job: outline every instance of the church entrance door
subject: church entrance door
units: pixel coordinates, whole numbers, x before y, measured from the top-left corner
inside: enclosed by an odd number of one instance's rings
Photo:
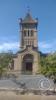
[[[29,54],[27,54],[23,57],[22,70],[23,72],[27,74],[28,73],[32,73],[33,71],[33,55]]]
[[[27,62],[26,65],[26,71],[32,71],[32,62]]]

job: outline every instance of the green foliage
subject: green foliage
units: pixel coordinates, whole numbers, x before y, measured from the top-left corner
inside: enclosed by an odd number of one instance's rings
[[[42,55],[40,58],[40,66],[41,64],[40,68],[40,72],[46,76],[51,77],[54,79],[56,78],[56,53],[52,53],[54,54],[49,54],[45,57]]]
[[[5,71],[6,73],[6,71],[8,68],[9,63],[11,63],[13,58],[13,53],[11,52],[7,52],[9,53],[0,53],[0,78],[2,76]]]

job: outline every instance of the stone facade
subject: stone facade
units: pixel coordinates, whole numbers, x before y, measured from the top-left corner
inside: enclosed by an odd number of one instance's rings
[[[20,22],[20,27],[21,41],[21,46],[20,44],[21,49],[17,54],[17,55],[14,59],[14,71],[16,71],[22,74],[23,72],[24,74],[27,73],[36,74],[38,71],[38,46],[37,42],[38,44],[37,39],[37,30],[38,20],[34,20],[29,12],[25,15],[27,16],[23,19],[21,17]]]

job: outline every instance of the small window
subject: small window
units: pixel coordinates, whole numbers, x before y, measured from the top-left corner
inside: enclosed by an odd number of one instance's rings
[[[26,31],[24,29],[24,36],[26,36]]]
[[[33,32],[34,33],[32,29],[31,31],[31,36],[33,36]]]
[[[28,37],[29,35],[29,29],[28,31]]]

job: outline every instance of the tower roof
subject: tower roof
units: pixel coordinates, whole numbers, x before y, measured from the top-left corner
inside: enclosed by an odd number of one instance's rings
[[[25,18],[21,20],[21,23],[37,23],[37,20],[34,20],[31,15],[30,12],[28,12],[25,17]]]

